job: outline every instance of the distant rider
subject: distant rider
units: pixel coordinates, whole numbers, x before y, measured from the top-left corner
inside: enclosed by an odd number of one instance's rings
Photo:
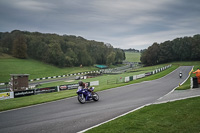
[[[181,70],[179,74],[180,78],[182,78],[182,74]]]

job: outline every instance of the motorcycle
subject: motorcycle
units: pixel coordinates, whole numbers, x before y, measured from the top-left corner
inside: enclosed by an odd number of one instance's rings
[[[180,72],[179,77],[182,78],[182,73],[181,74]]]
[[[90,88],[91,92],[87,89],[85,88],[79,87],[77,91],[77,93],[78,97],[77,97],[79,102],[82,104],[83,104],[87,101],[92,101],[90,100],[98,101],[99,100],[99,96],[96,92],[92,92],[94,91],[94,87],[92,87]]]

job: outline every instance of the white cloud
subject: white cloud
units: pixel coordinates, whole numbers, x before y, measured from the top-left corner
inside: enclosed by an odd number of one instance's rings
[[[29,11],[41,12],[44,11],[48,12],[46,11],[51,11],[52,8],[56,8],[55,7],[53,4],[46,2],[39,1],[29,0],[21,0],[15,3],[15,5],[16,7]]]

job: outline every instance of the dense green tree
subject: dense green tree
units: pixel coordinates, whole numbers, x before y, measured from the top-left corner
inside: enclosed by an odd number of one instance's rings
[[[200,35],[195,35],[193,38],[193,43],[191,43],[191,59],[194,60],[200,60]]]
[[[158,58],[159,62],[160,63],[164,63],[168,62],[173,61],[173,56],[172,43],[170,41],[166,41],[166,42],[160,44],[160,49],[159,60]]]
[[[87,40],[82,37],[78,36],[78,37],[71,35],[65,35],[61,36],[56,34],[45,34],[37,32],[33,32],[23,31],[13,30],[15,31],[4,33],[0,33],[0,48],[3,53],[11,54],[16,52],[16,51],[12,51],[12,48],[16,50],[16,46],[17,47],[21,50],[26,49],[18,47],[17,45],[19,41],[17,34],[19,33],[23,36],[24,36],[23,42],[26,42],[21,44],[27,44],[27,53],[28,57],[61,67],[70,66],[78,66],[81,64],[85,66],[89,66],[95,64],[114,64],[121,61],[125,58],[125,54],[123,50],[119,49],[114,49],[112,45],[110,44],[106,44],[102,42],[98,42],[93,40]],[[20,59],[22,57],[16,56]]]
[[[146,55],[147,53],[146,58],[147,65],[154,65],[158,63],[158,59],[159,59],[158,55],[160,54],[160,50],[159,45],[158,43],[154,43],[153,45],[149,47],[147,52]]]
[[[156,64],[169,62],[174,61],[185,61],[196,60],[200,60],[200,35],[196,35],[192,37],[189,37],[177,38],[171,41],[167,41],[163,43],[159,44],[155,44],[155,43],[146,50],[147,51],[142,52],[141,57],[141,62],[147,65],[152,65]]]
[[[59,44],[55,41],[52,41],[48,46],[48,47],[44,60],[45,58],[45,62],[56,65],[56,66],[63,67],[65,62],[65,57],[61,49]]]
[[[148,64],[147,61],[147,49],[145,49],[141,51],[141,55],[140,60],[143,64],[147,65]]]
[[[12,51],[13,56],[19,58],[23,59],[27,58],[27,48],[26,41],[23,35],[21,34],[17,34],[13,42],[13,46]]]
[[[111,52],[107,57],[106,64],[108,65],[112,65],[115,59],[116,54],[114,53],[116,52]]]

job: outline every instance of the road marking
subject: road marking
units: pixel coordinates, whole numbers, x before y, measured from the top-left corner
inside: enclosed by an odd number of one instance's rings
[[[177,86],[171,91],[165,95],[159,98],[158,100],[160,100],[164,97],[172,93],[172,91],[173,93],[175,89],[179,87],[179,85]],[[188,76],[180,85],[184,84],[190,76],[189,74]],[[192,66],[192,69],[190,70],[192,70],[194,66]]]
[[[104,122],[98,124],[91,127],[78,132],[79,133],[83,133],[89,130],[104,124],[114,120],[121,117],[133,112],[143,108],[150,105],[155,104],[160,104],[155,102],[153,103],[146,104],[135,109],[125,113],[121,115],[115,117],[111,119]],[[189,98],[196,97],[200,96],[200,95],[195,95],[197,96],[191,96],[183,98],[175,99],[170,101],[170,100],[162,102],[160,103],[165,103],[174,101],[179,100],[181,100]],[[161,97],[158,99],[157,100],[161,99],[165,96],[173,92],[178,86],[176,87],[171,91],[162,97]],[[175,69],[175,70],[161,78],[158,79],[161,79],[165,77],[170,74],[176,70],[178,69]],[[190,75],[188,75],[188,78],[187,76],[186,80],[185,80],[180,84],[182,85],[185,81],[186,83],[187,78],[188,79]],[[141,82],[136,84],[139,84],[145,82],[145,81]],[[193,70],[194,65],[192,68]],[[157,78],[156,80],[158,80]],[[132,85],[131,83],[130,85]],[[115,87],[114,89],[116,89]],[[104,91],[106,91],[105,89]]]
[[[152,103],[148,104],[147,104],[139,107],[135,109],[125,113],[121,115],[115,117],[111,119],[104,122],[98,124],[91,127],[78,132],[76,133],[83,133],[93,128],[97,127],[101,125],[109,122],[114,120],[118,118],[126,115],[133,112],[138,110],[146,106],[148,106],[152,104]]]

